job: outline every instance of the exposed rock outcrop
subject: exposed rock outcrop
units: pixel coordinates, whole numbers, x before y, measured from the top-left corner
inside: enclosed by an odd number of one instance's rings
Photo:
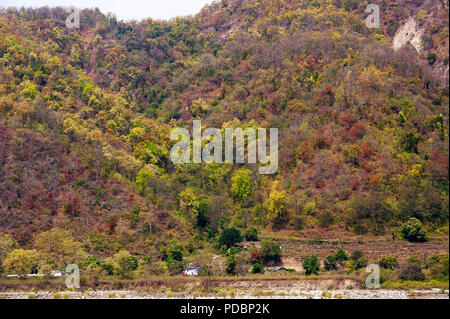
[[[397,50],[401,48],[409,42],[416,50],[420,54],[422,50],[422,38],[425,31],[419,27],[416,20],[411,16],[399,29],[393,39],[393,50]]]

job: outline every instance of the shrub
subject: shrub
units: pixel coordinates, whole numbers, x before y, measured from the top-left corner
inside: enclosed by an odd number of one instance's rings
[[[426,233],[425,229],[422,224],[418,219],[414,218],[410,218],[407,223],[403,224],[401,227],[400,231],[402,235],[402,237],[410,242],[425,242],[426,240]]]
[[[421,264],[420,260],[416,257],[411,257],[407,259],[407,262],[412,263],[416,263],[420,265]]]
[[[252,227],[253,228],[250,228],[246,231],[244,236],[247,241],[258,241],[258,230],[257,232],[256,228]]]
[[[257,263],[255,264],[254,264],[251,270],[252,273],[255,274],[260,273],[264,273],[264,266],[261,264]]]
[[[37,87],[36,85],[31,83],[30,81],[26,81],[24,88],[20,93],[29,99],[32,100],[36,98],[38,92]]]
[[[78,263],[79,268],[82,269],[90,265],[93,266],[100,266],[100,262],[98,260],[95,256],[88,256],[88,257],[84,259]]]
[[[441,255],[433,255],[426,260],[425,267],[427,269],[431,268],[437,264],[439,264],[440,263]]]
[[[319,271],[320,266],[318,261],[317,256],[313,255],[313,256],[305,258],[303,261],[302,265],[305,271],[305,274],[308,275],[313,275],[311,274],[317,275]]]
[[[172,248],[169,253],[168,260],[179,261],[183,261],[183,253],[180,249],[176,248]]]
[[[367,257],[363,257],[359,258],[356,262],[356,269],[366,268],[369,263],[369,261]]]
[[[347,264],[347,274],[348,274],[352,273],[355,269],[356,268],[355,263],[352,259],[350,259]]]
[[[441,260],[441,269],[440,271],[443,277],[448,279],[449,277],[449,255],[445,255]]]
[[[427,262],[427,268],[430,268],[430,275],[432,279],[439,280],[447,280],[448,282],[449,274],[449,256],[447,255],[443,255],[439,256],[431,256]]]
[[[421,281],[425,280],[425,276],[422,270],[420,263],[417,259],[411,259],[407,261],[407,263],[401,268],[400,275],[400,279],[406,281]]]
[[[364,253],[360,250],[356,250],[352,252],[351,259],[356,262],[356,261],[364,256]]]
[[[386,282],[391,282],[391,283],[400,281],[399,280],[399,276],[398,272],[393,270],[387,269],[381,269],[380,272],[380,284],[382,284]]]
[[[251,267],[250,263],[249,262],[248,255],[245,253],[239,253],[234,256],[235,264],[235,274],[238,275],[245,275],[250,271]]]
[[[229,248],[236,244],[237,243],[242,242],[242,237],[240,233],[237,229],[233,228],[228,228],[230,229],[224,229],[219,239],[219,241],[220,245],[225,246]]]
[[[165,261],[168,259],[168,255],[167,248],[163,246],[164,247],[161,247],[159,252],[162,260]]]
[[[401,136],[400,141],[403,150],[410,153],[417,153],[418,155],[418,145],[419,143],[423,138],[421,134],[408,133],[403,136]]]
[[[349,258],[346,254],[344,250],[342,249],[341,249],[336,253],[335,257],[336,261],[337,262],[341,264],[345,261],[347,261]]]
[[[242,251],[242,248],[240,247],[231,247],[228,252],[229,255],[235,255]]]
[[[167,264],[165,262],[161,261],[157,261],[150,263],[149,272],[150,274],[159,276],[165,274],[168,270]]]
[[[131,256],[125,261],[132,271],[136,270],[138,266],[138,262],[137,258],[136,258],[132,256]]]
[[[108,263],[105,263],[101,265],[101,268],[109,275],[113,275],[114,273],[114,269],[112,265]]]
[[[275,261],[280,261],[281,259],[281,250],[279,246],[279,245],[274,242],[267,241],[263,241],[262,243],[261,254],[264,261],[264,262]]]
[[[262,263],[263,259],[262,254],[257,250],[253,250],[251,251],[250,252],[250,256],[249,258],[251,263],[254,264],[258,263]]]
[[[129,252],[125,250],[122,250],[115,254],[113,258],[113,262],[114,272],[124,278],[131,277],[131,275],[132,271],[136,270],[138,266],[138,262],[136,258],[132,256]]]
[[[235,255],[231,255],[227,258],[226,273],[226,274],[231,275],[235,275],[236,273],[236,266]]]
[[[195,244],[189,243],[186,248],[187,251],[191,254],[196,250],[195,246],[193,245]]]
[[[211,265],[205,264],[201,267],[201,269],[200,274],[198,275],[208,277],[213,275],[213,269]]]
[[[334,255],[328,255],[324,261],[324,270],[326,271],[337,270],[338,268],[338,262],[341,266],[345,260],[346,262],[349,258],[343,249],[339,249],[339,251]],[[357,257],[363,253],[361,252],[357,252],[355,256],[356,257]]]
[[[387,269],[393,270],[398,267],[398,260],[396,256],[385,256],[387,257],[383,257],[379,262],[380,267]]]
[[[172,275],[178,275],[182,273],[184,269],[184,264],[180,261],[173,261],[167,265],[168,270],[171,276]]]
[[[325,271],[328,271],[337,270],[337,264],[336,255],[328,255],[324,261],[324,267]]]
[[[429,53],[427,57],[427,59],[430,65],[432,65],[436,62],[437,58],[437,55],[434,53]]]

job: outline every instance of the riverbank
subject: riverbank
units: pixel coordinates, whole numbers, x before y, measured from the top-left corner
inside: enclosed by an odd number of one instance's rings
[[[88,291],[80,292],[76,291],[54,292],[8,292],[0,293],[0,299],[449,299],[449,290],[436,289],[424,290],[388,290],[384,289],[364,290],[358,289],[334,290],[330,291],[326,290],[277,289],[276,291],[230,289],[232,290],[220,290],[205,292],[180,292],[169,290],[154,292],[122,291]]]

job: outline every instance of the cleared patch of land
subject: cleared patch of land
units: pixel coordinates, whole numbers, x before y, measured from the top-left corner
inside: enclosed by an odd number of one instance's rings
[[[390,236],[376,237],[367,237],[360,239],[356,238],[330,239],[304,239],[293,237],[282,236],[277,238],[270,238],[280,244],[282,248],[282,264],[285,268],[294,269],[298,272],[303,271],[302,263],[302,259],[315,254],[319,260],[323,260],[329,255],[333,255],[341,248],[350,253],[356,250],[361,250],[371,263],[376,263],[382,258],[388,256],[396,256],[401,263],[411,257],[415,257],[421,260],[425,260],[431,256],[445,254],[449,254],[449,237],[435,238],[423,243],[413,243],[398,239],[394,240]],[[252,243],[250,242],[245,244],[247,249],[259,249],[262,242]]]

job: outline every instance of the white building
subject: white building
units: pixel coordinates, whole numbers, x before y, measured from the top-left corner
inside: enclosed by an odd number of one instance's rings
[[[198,276],[201,270],[201,267],[197,266],[193,267],[189,267],[184,270],[182,274],[184,275],[182,276]]]

